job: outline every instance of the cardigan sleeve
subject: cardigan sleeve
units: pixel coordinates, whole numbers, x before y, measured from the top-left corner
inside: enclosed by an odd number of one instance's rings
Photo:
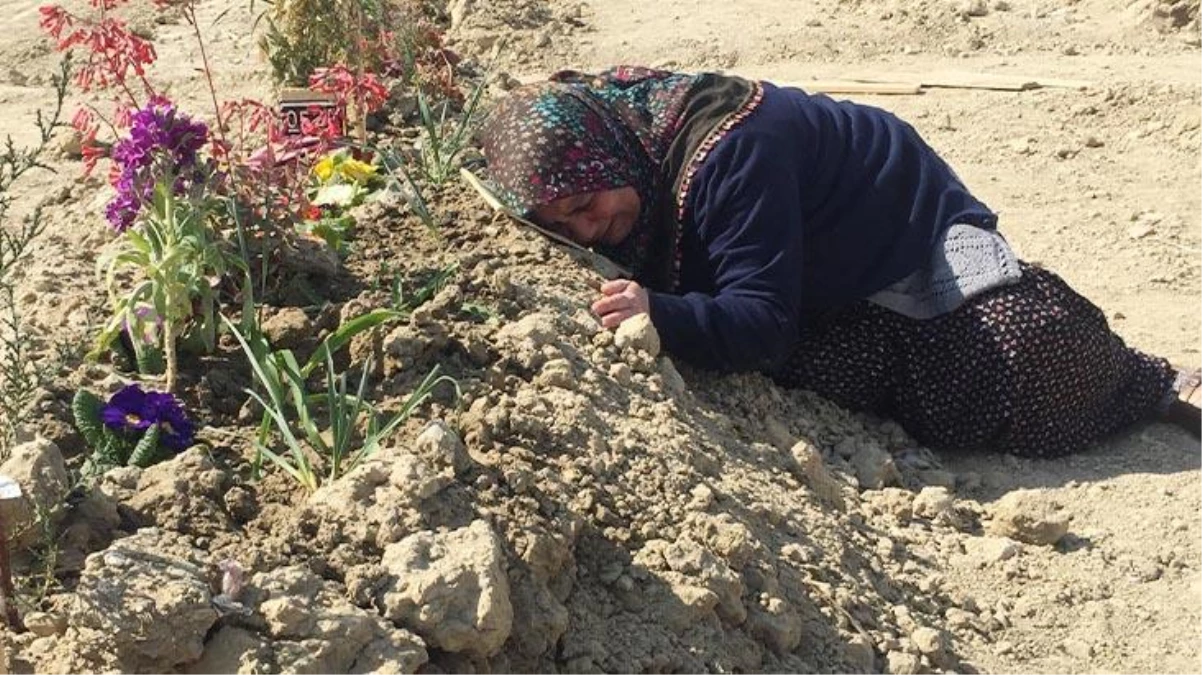
[[[650,317],[668,351],[698,366],[721,371],[770,370],[783,364],[797,340],[802,288],[802,220],[800,184],[796,162],[779,141],[765,135],[735,133],[720,142],[702,164],[691,185],[688,197],[686,222],[696,229],[704,250],[704,263],[713,281],[713,293],[689,292],[679,295],[654,292],[649,293]]]

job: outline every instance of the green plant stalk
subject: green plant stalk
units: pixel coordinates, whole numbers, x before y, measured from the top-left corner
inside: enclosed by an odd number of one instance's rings
[[[324,480],[332,482],[378,450],[382,440],[395,431],[412,413],[415,408],[431,396],[433,388],[443,381],[451,382],[459,396],[458,385],[451,378],[439,375],[437,365],[407,400],[401,411],[382,427],[376,423],[377,410],[364,399],[370,363],[363,368],[355,394],[348,393],[346,374],[334,374],[333,354],[357,334],[406,314],[393,310],[378,310],[346,323],[326,339],[303,369],[289,350],[273,352],[255,326],[242,335],[229,319],[221,317],[239,342],[250,363],[257,381],[266,394],[248,390],[249,395],[264,409],[263,421],[255,440],[256,452],[283,470],[308,491],[316,490],[321,482],[308,448],[327,463]],[[322,364],[326,367],[324,392],[308,393],[305,382],[316,366]],[[363,415],[369,416],[368,432],[358,449],[353,449],[356,424]],[[267,444],[273,426],[287,449],[286,453],[276,453]],[[328,441],[313,411],[323,406],[329,415]],[[303,436],[303,441],[293,429],[290,416]]]
[[[9,543],[3,515],[0,512],[0,603],[8,626],[11,631],[18,634],[24,632],[25,628],[22,622],[16,606],[16,599],[12,581],[11,562],[9,552]]]

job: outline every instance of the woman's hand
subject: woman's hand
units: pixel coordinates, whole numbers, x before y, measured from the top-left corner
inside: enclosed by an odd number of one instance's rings
[[[592,304],[592,311],[600,317],[602,325],[607,328],[614,328],[627,319],[641,313],[649,313],[649,300],[647,291],[634,281],[623,279],[606,281],[601,287],[603,297]]]

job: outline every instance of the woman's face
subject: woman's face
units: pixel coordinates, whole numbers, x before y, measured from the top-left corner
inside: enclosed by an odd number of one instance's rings
[[[583,245],[589,246],[600,243],[616,245],[622,242],[634,228],[640,212],[640,197],[633,187],[625,187],[580,194],[558,199],[535,209],[536,219],[543,225]]]

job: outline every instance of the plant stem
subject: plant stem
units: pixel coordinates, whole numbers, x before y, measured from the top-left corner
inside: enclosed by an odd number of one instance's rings
[[[164,318],[164,345],[166,389],[168,393],[174,393],[174,389],[177,369],[177,354],[175,328],[175,323],[173,320]]]
[[[3,612],[8,626],[14,633],[23,633],[25,629],[18,612],[15,600],[15,594],[12,582],[9,544],[3,516],[0,512],[0,608]]]
[[[221,114],[220,105],[217,98],[211,70],[204,43],[195,14],[195,7],[193,2],[189,1],[184,5],[184,16],[193,29],[202,60],[203,70],[213,105],[217,130],[221,137],[222,143],[229,147]]]

